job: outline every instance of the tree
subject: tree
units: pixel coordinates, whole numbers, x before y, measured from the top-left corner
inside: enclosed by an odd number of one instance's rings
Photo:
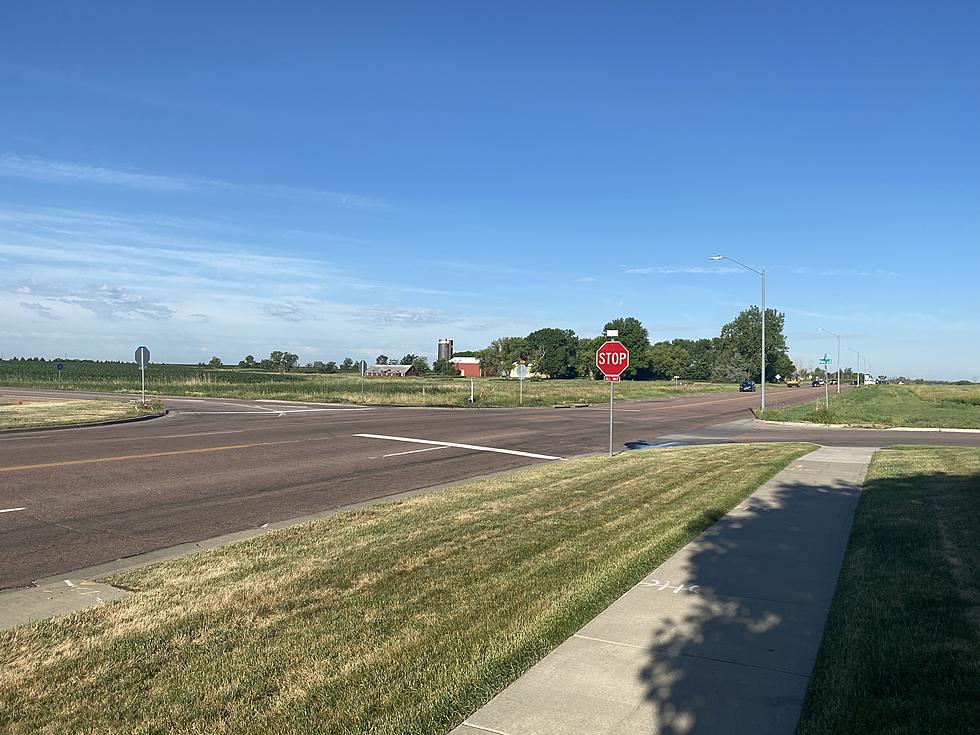
[[[720,338],[725,349],[731,348],[748,361],[750,368],[750,379],[761,381],[760,371],[762,322],[760,309],[755,305],[739,313],[735,320],[723,326]],[[783,332],[785,315],[773,309],[766,309],[766,380],[772,381],[777,371],[776,366],[780,358],[788,358],[786,340]]]
[[[429,372],[429,367],[427,358],[410,353],[403,357],[399,364],[406,365],[412,365],[421,376]]]
[[[630,352],[630,366],[623,372],[622,377],[628,379],[643,378],[649,378],[648,351],[651,345],[648,331],[636,317],[621,317],[607,322],[602,331],[613,329],[619,331],[618,339]]]
[[[342,362],[340,366],[340,372],[351,372],[355,370],[355,364],[352,358],[348,356]]]
[[[486,376],[497,376],[508,375],[514,363],[526,357],[526,342],[524,337],[501,337],[492,341],[488,347],[476,353],[481,362],[481,373]]]
[[[591,338],[583,337],[579,338],[577,347],[575,368],[577,377],[593,379],[597,379],[601,376],[601,372],[596,365],[596,352],[601,344],[606,341],[605,337],[598,336]]]
[[[447,360],[436,360],[432,366],[432,371],[434,374],[441,375],[453,376],[457,374],[455,366]]]
[[[732,347],[725,347],[716,355],[709,378],[712,382],[729,383],[739,383],[743,381],[750,375],[752,368],[748,361]]]
[[[566,378],[574,376],[578,340],[573,330],[564,330],[556,328],[544,328],[531,333],[527,337],[525,341],[525,348],[528,359],[535,371],[544,373],[554,378]]]
[[[662,341],[650,347],[647,353],[647,361],[652,379],[671,379],[676,375],[680,377],[690,362],[690,356],[686,349],[666,341]]]
[[[239,367],[246,368],[254,368],[258,366],[253,355],[247,355],[243,360],[239,362]]]
[[[710,379],[712,369],[716,355],[716,349],[715,340],[707,338],[702,338],[697,340],[683,339],[675,339],[671,341],[671,345],[684,349],[688,354],[688,363],[678,374],[685,379],[706,381]]]
[[[291,352],[278,350],[272,352],[269,358],[260,362],[260,368],[268,370],[277,370],[281,373],[288,372],[299,363],[299,356]]]
[[[209,362],[209,366],[213,368],[218,368],[222,366],[222,362],[220,358],[214,355]]]
[[[329,361],[325,364],[323,372],[329,374],[338,373],[338,364],[334,361]]]
[[[375,364],[380,365],[385,365],[389,364],[389,356],[382,354],[376,358]]]

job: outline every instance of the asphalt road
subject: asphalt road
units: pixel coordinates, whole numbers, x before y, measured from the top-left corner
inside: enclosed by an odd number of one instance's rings
[[[134,554],[240,530],[371,499],[522,466],[608,449],[608,405],[576,409],[419,409],[211,399],[166,398],[169,416],[151,421],[103,427],[0,434],[0,589],[30,585],[33,580]],[[758,403],[758,395],[730,393],[618,404],[616,412],[616,449],[634,441],[655,444],[670,438],[686,441],[810,441],[834,445],[884,446],[899,443],[980,445],[980,434],[905,433],[770,426],[753,422],[750,409]],[[775,389],[768,394],[772,406],[816,399],[821,389]],[[0,389],[2,398],[65,398],[67,393]],[[73,397],[101,397],[78,393]]]

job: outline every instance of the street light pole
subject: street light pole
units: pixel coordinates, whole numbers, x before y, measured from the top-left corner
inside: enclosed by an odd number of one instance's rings
[[[711,256],[710,259],[715,261],[728,260],[740,266],[761,276],[761,307],[762,329],[761,384],[760,414],[765,413],[766,403],[766,286],[766,273],[765,269],[760,271],[745,264],[731,257],[723,255]]]
[[[838,366],[837,377],[837,393],[841,393],[841,373],[840,350],[840,343],[841,335],[834,333],[829,330],[822,327],[818,327],[818,331],[823,331],[837,338],[837,362]]]
[[[852,348],[848,347],[849,350],[856,353],[857,357],[857,386],[860,387],[861,383],[861,361],[860,352]]]

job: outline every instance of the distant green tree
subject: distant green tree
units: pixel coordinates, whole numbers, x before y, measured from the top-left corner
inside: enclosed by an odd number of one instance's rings
[[[429,371],[429,367],[427,358],[410,353],[403,357],[399,364],[406,365],[412,365],[420,375],[426,375]]]
[[[671,379],[675,376],[682,376],[690,362],[690,356],[686,349],[666,341],[655,343],[647,352],[647,360],[651,377],[658,380]]]
[[[333,374],[338,372],[338,364],[334,361],[328,361],[324,366],[323,372],[329,374]]]
[[[253,355],[247,355],[243,360],[238,363],[239,367],[246,368],[254,368],[258,366]]]
[[[446,360],[436,360],[432,365],[432,374],[443,375],[449,376],[458,374],[453,364]]]
[[[547,374],[553,378],[564,378],[573,377],[575,373],[576,355],[578,340],[572,329],[544,328],[531,333],[527,337],[525,341],[525,348],[528,360],[535,371]]]
[[[580,337],[577,344],[575,370],[577,376],[590,379],[597,379],[601,377],[602,373],[598,369],[596,365],[596,352],[601,344],[606,341],[606,337],[599,336],[591,338],[585,337]]]
[[[709,376],[711,381],[722,383],[740,383],[751,375],[751,366],[748,360],[732,347],[725,347],[720,350],[716,356]]]
[[[342,362],[340,366],[340,372],[351,372],[356,369],[355,364],[352,358],[348,356]]]
[[[213,368],[218,368],[222,366],[222,362],[220,358],[214,355],[209,362],[209,366]]]
[[[501,337],[492,341],[488,347],[479,351],[474,355],[481,360],[481,371],[484,376],[506,376],[518,360],[526,358],[526,342],[524,337]]]
[[[761,338],[762,326],[761,312],[758,306],[753,306],[741,312],[732,322],[723,326],[720,337],[723,348],[734,350],[749,362],[751,379],[760,381]],[[777,371],[776,366],[781,357],[788,359],[786,339],[783,332],[785,319],[785,315],[773,309],[766,309],[766,380],[772,381]]]
[[[376,358],[375,364],[380,365],[385,365],[389,364],[389,356],[382,354]]]

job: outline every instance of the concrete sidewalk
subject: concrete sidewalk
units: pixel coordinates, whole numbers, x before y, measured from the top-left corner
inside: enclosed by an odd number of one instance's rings
[[[665,563],[453,731],[450,735],[554,735],[736,733],[791,735],[795,730],[848,539],[852,518],[873,449],[823,447],[793,463]]]

